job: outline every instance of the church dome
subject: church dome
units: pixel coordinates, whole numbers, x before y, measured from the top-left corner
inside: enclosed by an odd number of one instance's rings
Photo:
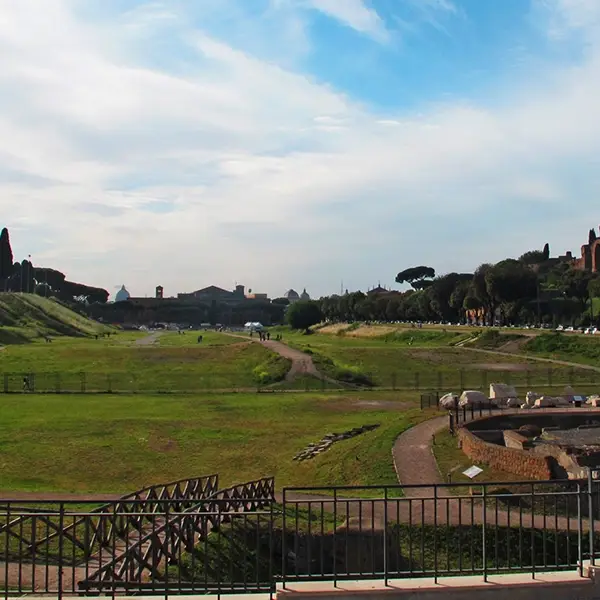
[[[286,298],[291,301],[292,300],[298,300],[301,298],[300,297],[296,291],[292,289],[290,289],[284,294],[284,298]]]
[[[129,292],[126,289],[124,285],[123,285],[120,290],[116,293],[115,298],[115,302],[120,302],[129,300],[130,296]]]
[[[304,301],[310,300],[310,296],[307,292],[305,287],[304,289],[301,295],[300,294],[300,299]]]

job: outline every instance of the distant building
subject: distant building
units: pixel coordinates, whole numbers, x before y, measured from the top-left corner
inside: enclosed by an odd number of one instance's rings
[[[296,302],[300,300],[300,297],[298,293],[293,289],[289,289],[283,296],[285,298],[291,303]]]
[[[119,302],[128,301],[130,298],[130,294],[127,290],[123,284],[122,286],[115,296],[115,302]]]
[[[155,288],[155,297],[158,299],[163,299],[164,290],[162,286],[161,287],[160,285]]]
[[[306,301],[310,300],[310,296],[307,292],[305,287],[300,297],[301,300]]]

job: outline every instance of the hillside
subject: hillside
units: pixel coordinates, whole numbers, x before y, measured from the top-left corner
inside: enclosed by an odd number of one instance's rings
[[[0,293],[0,344],[26,343],[40,337],[49,336],[90,336],[109,329],[67,308],[55,300],[41,297],[35,294],[7,293]]]

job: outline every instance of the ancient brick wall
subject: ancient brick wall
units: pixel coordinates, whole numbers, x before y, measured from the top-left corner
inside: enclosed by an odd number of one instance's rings
[[[460,428],[457,433],[464,453],[475,462],[485,464],[496,470],[508,472],[534,480],[548,480],[552,478],[551,457],[536,455],[526,450],[519,450],[489,443],[484,441],[464,428]]]

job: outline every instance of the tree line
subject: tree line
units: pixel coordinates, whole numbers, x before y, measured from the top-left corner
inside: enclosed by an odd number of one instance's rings
[[[40,267],[34,266],[30,260],[25,259],[20,262],[14,260],[8,229],[4,227],[0,233],[0,291],[13,292],[33,293],[46,297],[56,297],[67,302],[94,303],[106,303],[110,292],[101,288],[90,286],[67,280],[65,274],[53,268]]]
[[[365,293],[360,291],[323,297],[313,302],[310,310],[302,307],[311,303],[296,303],[288,313],[288,323],[301,330],[322,320],[332,322],[375,321],[391,322],[395,321],[469,323],[484,325],[553,325],[569,323],[576,326],[593,324],[600,325],[600,315],[594,314],[592,298],[600,296],[600,274],[575,268],[573,260],[550,258],[550,246],[546,244],[542,250],[532,250],[515,259],[508,258],[494,264],[484,263],[477,267],[473,273],[449,273],[437,276],[434,268],[424,265],[407,268],[397,274],[395,282],[410,285],[410,290],[403,292],[375,290]],[[595,239],[595,230],[590,230],[590,239]]]

